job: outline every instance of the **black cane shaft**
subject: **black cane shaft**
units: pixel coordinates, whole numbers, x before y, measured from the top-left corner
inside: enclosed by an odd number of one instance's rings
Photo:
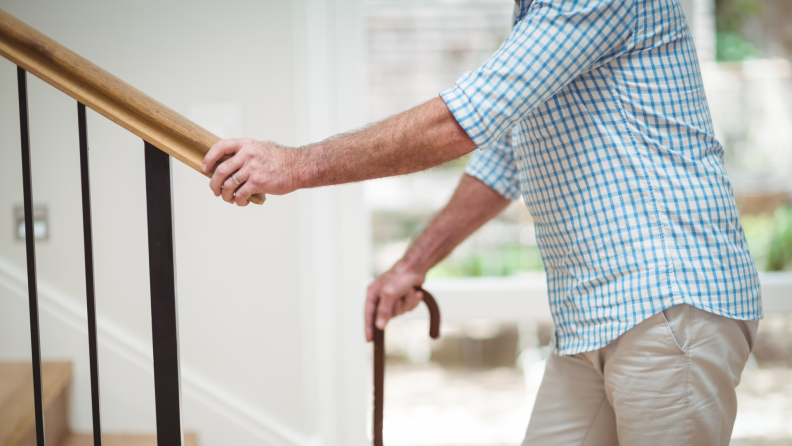
[[[373,328],[374,348],[374,392],[373,425],[373,446],[383,446],[384,395],[384,382],[386,357],[385,346],[385,334],[384,330],[379,330],[375,324]],[[416,287],[416,291],[422,292],[423,296],[422,300],[427,305],[430,315],[430,335],[434,340],[440,337],[440,316],[439,307],[435,299],[431,294],[419,287]],[[373,321],[376,321],[377,306],[375,307]]]
[[[384,340],[385,334],[383,330],[379,330],[375,326],[374,331],[374,403],[373,432],[374,436],[373,441],[374,446],[383,446],[383,437],[382,439],[384,412],[384,385],[385,363],[385,351]]]

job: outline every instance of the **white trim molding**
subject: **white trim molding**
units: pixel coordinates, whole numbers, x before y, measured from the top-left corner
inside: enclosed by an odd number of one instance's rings
[[[301,310],[302,318],[304,401],[306,428],[314,434],[317,446],[362,446],[370,444],[366,428],[369,382],[369,360],[363,332],[362,314],[369,255],[369,223],[361,184],[299,191],[300,203]],[[360,0],[296,0],[294,7],[297,140],[300,145],[316,142],[338,133],[363,125],[365,89],[365,32]]]

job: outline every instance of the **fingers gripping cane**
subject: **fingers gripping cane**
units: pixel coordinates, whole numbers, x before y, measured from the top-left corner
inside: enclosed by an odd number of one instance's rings
[[[374,346],[374,403],[373,426],[373,446],[383,446],[383,439],[382,435],[383,427],[384,395],[384,379],[386,355],[384,341],[384,331],[378,329],[375,324],[373,328]],[[429,333],[431,338],[438,339],[440,335],[440,315],[439,308],[433,296],[429,293],[420,287],[415,287],[416,291],[420,291],[423,296],[423,302],[427,305],[430,315],[430,328]],[[376,315],[377,309],[375,308],[374,314]]]

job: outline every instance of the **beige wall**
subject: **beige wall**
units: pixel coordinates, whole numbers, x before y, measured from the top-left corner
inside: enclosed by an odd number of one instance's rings
[[[184,398],[186,428],[198,431],[204,444],[300,444],[318,436],[327,444],[358,444],[365,421],[365,371],[346,374],[343,361],[358,368],[365,363],[365,347],[358,332],[359,303],[365,280],[366,234],[359,187],[270,197],[264,206],[239,209],[214,198],[204,177],[174,162],[176,241],[182,365],[189,377]],[[335,101],[339,66],[331,60],[322,66],[334,76],[313,80],[298,67],[317,68],[307,55],[357,37],[346,28],[335,41],[335,25],[354,16],[356,1],[319,2],[232,0],[221,2],[205,1],[1,0],[0,7],[184,115],[193,103],[235,103],[241,106],[243,135],[292,144],[356,124],[353,111],[338,119],[327,118],[355,101]],[[39,279],[60,306],[42,303],[42,342],[45,359],[68,358],[75,362],[76,372],[72,402],[72,426],[79,431],[91,429],[86,339],[77,324],[51,315],[68,308],[84,309],[85,297],[76,110],[75,101],[29,75],[34,202],[48,206],[51,238],[37,244]],[[95,113],[89,111],[97,306],[103,326],[122,344],[150,348],[151,342],[142,141]],[[107,431],[154,431],[153,382],[146,370],[146,354],[104,343],[100,350],[103,422]],[[24,244],[13,239],[12,207],[22,202],[15,66],[0,57],[0,269],[16,274],[25,272]],[[26,303],[8,284],[0,283],[0,359],[29,359]],[[212,394],[231,406],[228,419],[251,408],[247,430],[236,425],[234,434],[207,407],[215,405]],[[336,260],[337,250],[347,246],[346,257],[327,267],[332,283],[327,287],[312,278],[323,266],[315,264],[316,244],[324,243],[324,262]],[[312,329],[323,308],[336,308],[337,299],[346,299],[337,309],[338,323]],[[317,3],[330,6],[327,30],[318,33],[304,22],[326,20],[312,12]],[[336,369],[330,376],[353,387],[348,404],[338,392],[345,388],[321,378],[326,364]],[[345,403],[357,417],[329,430]],[[325,92],[328,99],[315,103],[302,92],[311,88]],[[339,205],[321,216],[323,197]],[[279,440],[263,441],[273,428],[284,430]],[[346,76],[341,84],[360,85],[354,77]],[[332,339],[331,346],[321,346],[321,338]],[[322,234],[324,224],[337,229]],[[353,430],[348,438],[336,431]],[[296,433],[291,442],[282,439]]]

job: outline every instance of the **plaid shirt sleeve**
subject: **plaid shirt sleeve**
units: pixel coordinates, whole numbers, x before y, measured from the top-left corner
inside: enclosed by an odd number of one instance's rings
[[[581,74],[618,56],[629,48],[634,24],[633,0],[580,0],[575,2],[555,0],[533,0],[523,19],[516,24],[508,38],[494,55],[475,71],[464,73],[452,88],[441,93],[442,98],[459,123],[480,149],[489,148],[505,132],[510,129]]]
[[[519,171],[513,151],[511,139],[511,132],[507,132],[488,150],[476,150],[465,170],[466,174],[478,179],[501,195],[511,200],[518,200],[521,195]]]

